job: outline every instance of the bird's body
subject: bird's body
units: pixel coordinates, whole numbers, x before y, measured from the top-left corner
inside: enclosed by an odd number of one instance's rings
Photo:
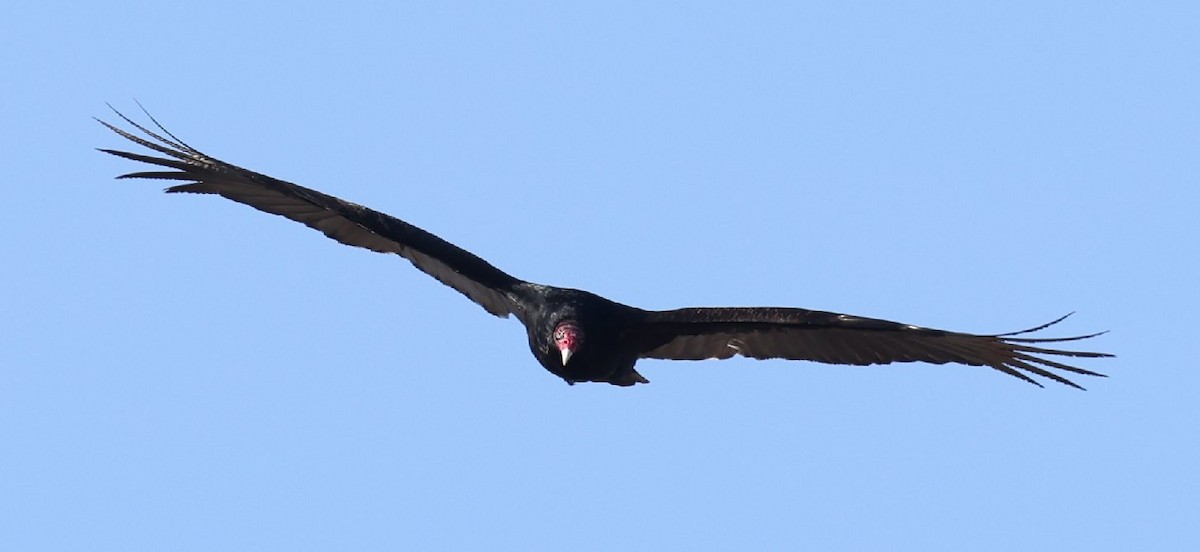
[[[544,368],[570,383],[594,381],[625,385],[648,382],[633,367],[639,356],[627,344],[626,336],[644,319],[644,311],[612,301],[585,291],[532,284],[528,286],[533,295],[525,322],[531,351]],[[554,333],[559,326],[569,322],[584,330],[584,341],[564,364],[560,349],[554,345]]]
[[[479,257],[411,224],[371,209],[211,158],[162,130],[164,137],[118,114],[146,136],[142,137],[102,122],[115,133],[167,157],[104,149],[106,153],[168,169],[126,174],[120,178],[145,178],[184,181],[166,191],[215,194],[307,225],[344,244],[402,256],[418,268],[471,299],[494,316],[514,316],[526,326],[530,349],[543,367],[569,383],[593,381],[625,386],[649,382],[633,368],[640,358],[691,360],[743,356],[760,359],[776,358],[860,365],[918,361],[988,366],[1035,384],[1029,373],[1080,387],[1051,369],[1092,376],[1103,375],[1063,363],[1046,356],[1105,357],[1109,354],[1046,348],[1045,344],[1086,339],[1097,334],[1060,338],[1016,337],[1046,328],[1060,320],[1016,333],[983,335],[937,330],[889,321],[806,309],[777,307],[703,308],[651,311],[625,305],[585,291],[535,284],[509,275]]]

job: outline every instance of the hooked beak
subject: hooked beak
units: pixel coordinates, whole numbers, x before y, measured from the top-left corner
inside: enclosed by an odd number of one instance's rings
[[[563,347],[561,350],[562,362],[562,366],[566,366],[573,353],[572,349]]]

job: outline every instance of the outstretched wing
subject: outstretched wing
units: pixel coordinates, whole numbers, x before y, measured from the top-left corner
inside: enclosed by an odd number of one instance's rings
[[[125,138],[165,156],[161,157],[109,149],[99,150],[113,155],[170,169],[129,173],[118,177],[171,180],[187,182],[166,188],[168,193],[189,193],[216,194],[231,200],[302,223],[341,243],[383,253],[393,253],[408,259],[417,268],[463,294],[492,314],[503,317],[520,312],[511,292],[522,281],[498,269],[479,257],[417,227],[383,213],[313,190],[255,172],[212,158],[178,139],[151,118],[165,136],[150,130],[116,111],[125,122],[142,132],[140,136],[103,121],[98,122]]]
[[[1033,338],[1016,336],[1039,331],[1059,322],[1067,316],[1034,328],[1005,334],[981,335],[945,331],[882,320],[835,313],[794,308],[687,308],[670,311],[648,311],[642,323],[630,330],[640,357],[678,360],[723,359],[738,355],[759,359],[773,358],[814,361],[833,364],[865,365],[920,361],[938,364],[953,363],[991,367],[1039,386],[1027,373],[1048,378],[1073,387],[1083,388],[1050,369],[1091,376],[1104,375],[1052,360],[1046,356],[1087,357],[1110,357],[1110,354],[1046,348],[1045,344],[1087,339],[1100,334],[1058,338]]]

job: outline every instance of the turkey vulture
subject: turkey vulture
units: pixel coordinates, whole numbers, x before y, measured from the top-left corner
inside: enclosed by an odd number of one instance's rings
[[[118,177],[181,181],[165,190],[169,193],[215,194],[304,224],[343,244],[396,254],[498,317],[516,316],[526,328],[530,350],[544,368],[567,382],[606,382],[620,387],[649,382],[634,367],[641,358],[686,360],[723,359],[738,355],[759,359],[779,358],[836,364],[865,365],[917,361],[987,366],[1039,386],[1032,374],[1081,389],[1079,385],[1052,370],[1091,376],[1104,375],[1066,364],[1050,357],[1110,357],[1104,353],[1059,349],[1047,344],[1083,340],[1098,334],[1056,338],[1026,337],[1066,317],[1023,331],[992,335],[953,332],[851,315],[796,308],[687,308],[664,311],[649,311],[621,304],[588,292],[533,283],[516,278],[475,255],[402,220],[335,197],[217,160],[181,141],[147,114],[159,133],[142,126],[114,109],[117,115],[137,131],[128,131],[98,119],[101,125],[163,157],[110,149],[99,151],[155,166],[155,170],[129,173]]]

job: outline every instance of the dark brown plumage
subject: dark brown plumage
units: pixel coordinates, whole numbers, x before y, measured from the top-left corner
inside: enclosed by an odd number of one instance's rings
[[[165,157],[108,149],[99,151],[167,169],[129,173],[120,177],[181,181],[166,192],[215,194],[304,224],[341,243],[404,257],[419,269],[456,290],[498,317],[516,316],[526,327],[531,352],[546,369],[568,382],[595,381],[624,386],[648,382],[633,367],[640,358],[688,360],[723,359],[738,355],[760,359],[774,358],[857,365],[915,361],[987,366],[1040,386],[1030,375],[1044,377],[1074,387],[1083,388],[1054,370],[1090,376],[1103,376],[1047,357],[1099,358],[1110,354],[1050,348],[1049,344],[1089,339],[1097,334],[1060,338],[1018,337],[1045,329],[1066,317],[1023,331],[993,335],[979,335],[931,329],[877,319],[795,308],[689,308],[667,311],[648,311],[618,303],[588,292],[531,283],[509,275],[475,255],[399,219],[344,200],[214,159],[176,138],[155,121],[161,135],[116,113],[144,136],[137,135],[100,120],[110,130]]]

